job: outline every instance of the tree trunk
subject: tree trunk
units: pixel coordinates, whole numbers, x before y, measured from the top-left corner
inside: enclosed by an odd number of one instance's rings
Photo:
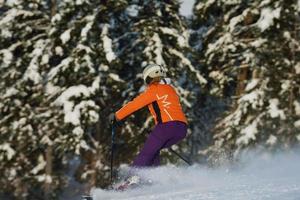
[[[246,85],[246,81],[248,77],[248,66],[244,65],[240,67],[238,74],[237,80],[238,82],[237,81],[236,96],[238,97],[244,92]]]
[[[45,187],[44,191],[45,195],[45,200],[46,200],[50,199],[51,195],[51,182],[53,182],[48,179],[52,176],[52,165],[53,147],[50,145],[49,145],[46,150],[46,174]]]
[[[100,162],[101,162],[102,157],[101,156],[101,150],[99,144],[101,143],[100,139],[101,141],[101,129],[100,122],[97,122],[95,126],[95,134],[93,138],[94,140],[94,146],[97,152],[89,154],[91,155],[88,160],[90,160],[89,162],[91,163],[90,166],[93,171],[93,172],[91,175],[90,181],[88,183],[87,187],[86,187],[84,192],[89,193],[91,189],[97,185],[98,168],[97,164]]]
[[[57,4],[56,0],[51,0],[51,15],[52,17],[56,14],[57,10]]]

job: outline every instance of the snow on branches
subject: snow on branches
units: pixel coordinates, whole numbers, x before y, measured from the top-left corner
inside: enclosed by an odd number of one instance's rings
[[[211,93],[221,96],[228,96],[232,98],[233,102],[232,108],[216,126],[214,138],[214,144],[209,149],[218,153],[221,149],[237,153],[241,150],[253,147],[257,145],[262,145],[272,149],[278,146],[291,145],[297,143],[298,128],[297,124],[299,117],[295,109],[298,104],[294,103],[299,95],[299,79],[297,67],[299,62],[299,34],[297,34],[298,20],[299,15],[297,2],[277,1],[251,1],[242,4],[237,1],[231,3],[220,0],[200,2],[196,5],[196,14],[201,21],[204,17],[206,12],[219,10],[224,12],[210,12],[212,24],[208,23],[207,34],[202,34],[204,45],[202,52],[205,56],[203,60],[209,71]]]

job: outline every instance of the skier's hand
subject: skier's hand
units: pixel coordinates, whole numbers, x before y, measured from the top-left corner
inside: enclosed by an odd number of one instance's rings
[[[109,118],[110,125],[111,124],[115,124],[117,120],[116,121],[115,113],[111,113],[108,118]]]

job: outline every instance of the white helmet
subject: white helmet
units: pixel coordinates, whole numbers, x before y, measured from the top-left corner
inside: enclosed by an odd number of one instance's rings
[[[143,71],[143,78],[146,83],[147,83],[149,78],[151,79],[153,78],[160,77],[164,77],[166,76],[166,72],[164,68],[162,66],[155,64],[149,64]]]

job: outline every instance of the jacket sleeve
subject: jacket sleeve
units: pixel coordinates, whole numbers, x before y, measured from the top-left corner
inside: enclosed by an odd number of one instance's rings
[[[147,88],[146,90],[131,101],[124,105],[121,109],[116,112],[116,116],[117,120],[121,120],[125,118],[131,114],[156,100],[155,97],[155,96],[151,88]]]

